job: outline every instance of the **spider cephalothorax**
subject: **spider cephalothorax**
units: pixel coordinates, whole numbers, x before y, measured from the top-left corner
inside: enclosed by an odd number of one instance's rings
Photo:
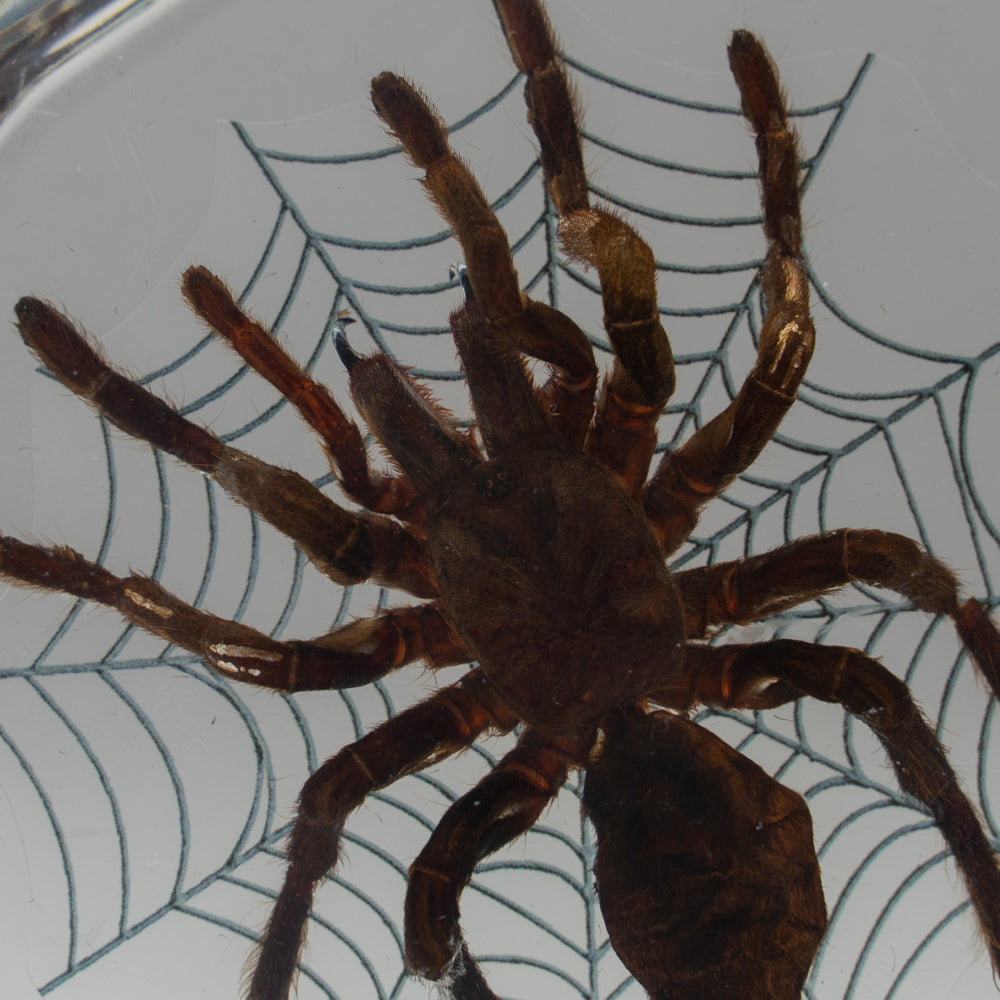
[[[637,979],[657,998],[798,997],[827,922],[806,802],[685,716],[696,705],[767,709],[807,696],[842,704],[882,740],[904,789],[931,810],[963,873],[995,967],[1000,969],[1000,872],[983,828],[906,686],[877,661],[853,649],[787,640],[715,646],[704,641],[720,627],[760,619],[856,580],[896,590],[924,612],[949,615],[996,696],[1000,691],[1000,635],[980,603],[959,600],[954,576],[914,541],[886,532],[844,529],[793,542],[766,554],[670,574],[666,560],[690,534],[701,509],[757,457],[794,400],[814,348],[799,209],[799,159],[773,65],[760,42],[743,30],[731,38],[730,62],[758,148],[768,251],[762,277],[766,308],[756,363],[731,405],[650,471],[658,421],[674,387],[673,360],[657,307],[654,256],[626,221],[590,203],[570,88],[538,0],[494,0],[514,58],[527,78],[527,101],[565,251],[598,270],[614,366],[601,385],[589,339],[568,317],[521,294],[506,235],[468,168],[451,152],[444,125],[413,85],[388,72],[372,81],[375,109],[424,175],[427,191],[458,236],[466,259],[465,298],[450,320],[475,410],[475,432],[465,432],[411,377],[383,355],[361,356],[337,333],[357,410],[401,471],[391,476],[371,472],[361,434],[325,389],[308,378],[206,268],[189,268],[182,288],[194,310],[292,403],[325,443],[344,491],[362,510],[341,508],[301,477],[227,446],[106,364],[65,318],[40,300],[24,299],[16,306],[21,335],[57,377],[120,427],[214,477],[231,495],[289,535],[323,572],[342,584],[370,579],[423,599],[308,641],[280,641],[187,605],[147,577],[120,577],[72,552],[0,538],[0,572],[16,582],[62,590],[114,606],[132,622],[197,654],[226,677],[291,692],[362,685],[414,660],[436,667],[479,661],[463,678],[396,716],[323,764],[305,784],[288,850],[288,871],[265,934],[248,993],[255,1000],[287,998],[315,887],[337,862],[344,822],[369,793],[469,746],[483,733],[521,728],[517,745],[478,786],[451,806],[410,870],[405,922],[407,966],[459,1000],[493,997],[462,938],[457,900],[478,861],[531,826],[574,768],[586,771],[583,802],[599,834],[595,870],[612,944]],[[549,363],[551,378],[536,387],[524,359]]]

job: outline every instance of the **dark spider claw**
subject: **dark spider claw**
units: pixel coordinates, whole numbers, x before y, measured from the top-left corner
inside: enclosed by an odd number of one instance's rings
[[[354,321],[349,317],[343,317],[335,328],[334,337],[335,348],[346,370],[350,373],[361,357],[351,346],[348,341],[343,327],[346,323]]]
[[[449,271],[450,277],[454,280],[458,280],[461,284],[466,298],[466,302],[471,302],[476,298],[468,274],[468,269],[465,264],[455,264],[450,266]]]

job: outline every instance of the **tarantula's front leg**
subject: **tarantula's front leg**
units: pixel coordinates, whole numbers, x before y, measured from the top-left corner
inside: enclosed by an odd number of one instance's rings
[[[395,515],[409,521],[421,519],[420,501],[411,485],[405,478],[371,474],[362,436],[357,426],[346,417],[327,388],[308,377],[268,331],[244,312],[222,280],[203,266],[191,266],[184,272],[182,290],[189,304],[255,371],[269,382],[292,404],[307,423],[322,439],[332,464],[337,469],[345,492],[370,510]]]
[[[800,539],[763,554],[677,573],[675,577],[687,615],[686,631],[689,638],[704,638],[715,625],[748,622],[765,618],[856,581],[897,591],[926,613],[948,615],[995,695],[1000,700],[1000,633],[983,606],[972,597],[961,602],[955,575],[908,536],[871,529],[839,529],[817,536]]]
[[[443,689],[429,699],[402,712],[326,761],[307,781],[300,795],[298,813],[287,847],[288,870],[263,937],[247,1000],[288,1000],[315,886],[337,864],[341,834],[347,819],[369,794],[466,748],[487,731],[506,732],[518,721],[492,692],[479,670],[473,670],[457,683]]]
[[[686,539],[697,522],[700,509],[754,461],[774,433],[793,402],[814,350],[815,332],[809,312],[809,283],[803,259],[797,139],[789,124],[776,69],[762,43],[747,31],[735,32],[729,48],[730,65],[741,94],[744,113],[756,134],[764,214],[764,231],[770,245],[762,277],[766,314],[761,331],[757,363],[730,406],[694,433],[678,451],[666,454],[646,489],[643,507],[659,533],[665,552],[672,552]]]
[[[995,976],[1000,975],[1000,869],[992,847],[941,746],[905,684],[878,661],[850,648],[821,646],[795,640],[777,640],[755,644],[687,648],[685,666],[692,676],[693,694],[701,703],[726,707],[769,708],[806,696],[840,704],[873,731],[885,748],[902,789],[929,808],[961,870],[988,947]]]
[[[597,368],[587,336],[570,319],[548,305],[522,296],[507,236],[469,167],[451,151],[444,122],[413,85],[393,73],[384,73],[372,80],[372,96],[376,112],[401,142],[411,160],[426,172],[423,184],[442,215],[454,229],[465,256],[467,279],[489,328],[489,336],[458,346],[465,366],[471,366],[470,352],[477,352],[485,363],[503,352],[521,352],[556,366],[551,380],[539,393],[542,408],[556,432],[572,441],[581,442],[591,418]],[[499,412],[477,411],[480,425],[502,424],[511,407],[503,407]]]
[[[570,768],[585,765],[593,735],[557,738],[529,729],[523,733],[516,748],[504,757],[493,771],[450,807],[410,869],[405,911],[406,960],[409,972],[436,981],[447,1000],[496,1000],[464,942],[459,922],[458,898],[480,860],[531,828],[565,781]]]
[[[301,476],[223,444],[215,435],[181,416],[175,409],[109,365],[66,317],[36,298],[23,298],[16,306],[19,330],[26,343],[65,386],[88,401],[121,430],[168,453],[213,477],[231,496],[299,544],[319,570],[345,586],[369,579],[423,597],[436,596],[423,544],[394,520],[374,514],[356,514],[337,505]]]
[[[627,490],[635,496],[644,482],[656,442],[655,424],[675,385],[674,364],[668,339],[660,321],[656,290],[656,263],[651,250],[632,227],[615,214],[590,206],[577,121],[576,103],[546,15],[538,0],[493,0],[515,62],[527,76],[525,91],[529,120],[535,132],[550,193],[560,215],[560,235],[567,253],[598,270],[605,312],[604,325],[616,354],[614,369],[603,390],[590,445],[592,452],[619,475]]]
[[[232,679],[289,692],[356,687],[370,682],[407,663],[423,659],[435,668],[468,662],[468,654],[434,603],[390,610],[373,618],[359,620],[312,640],[276,640],[240,622],[223,619],[181,601],[154,580],[141,576],[119,577],[68,548],[45,548],[0,535],[0,577],[20,584],[56,590],[112,607],[131,623],[201,657],[212,669]]]

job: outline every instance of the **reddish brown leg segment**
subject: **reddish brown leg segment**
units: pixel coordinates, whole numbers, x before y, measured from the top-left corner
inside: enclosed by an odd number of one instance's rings
[[[194,311],[240,355],[257,373],[268,381],[295,407],[306,422],[323,440],[332,464],[339,473],[345,492],[370,510],[397,515],[406,519],[421,506],[411,484],[398,477],[372,476],[362,436],[357,426],[346,417],[327,388],[308,377],[266,329],[246,314],[238,305],[224,282],[202,266],[191,266],[183,276],[182,291]]]
[[[688,637],[705,637],[714,625],[748,622],[765,618],[855,581],[895,590],[913,602],[917,608],[930,614],[948,614],[996,696],[1000,699],[1000,632],[980,603],[971,598],[960,604],[957,580],[950,570],[909,537],[877,530],[838,529],[819,536],[801,539],[761,555],[684,572],[675,576],[686,612]]]
[[[562,787],[570,767],[583,765],[591,741],[589,737],[555,739],[528,729],[515,748],[475,788],[453,804],[410,869],[405,911],[406,964],[410,972],[439,982],[446,997],[485,999],[494,997],[465,946],[459,923],[459,897],[479,861],[533,826],[541,812]]]
[[[635,230],[617,216],[590,206],[578,126],[577,103],[556,46],[547,16],[538,0],[494,0],[514,61],[527,77],[525,92],[529,121],[536,135],[550,193],[560,215],[560,236],[569,255],[598,269],[605,311],[605,327],[617,355],[613,373],[602,393],[590,450],[619,475],[628,492],[635,496],[646,477],[656,440],[655,423],[674,386],[673,357],[659,317],[656,293],[654,256]]]
[[[112,607],[133,624],[201,657],[214,670],[231,679],[289,692],[354,687],[366,684],[407,663],[423,660],[436,667],[468,662],[469,656],[434,603],[392,610],[373,618],[359,620],[313,640],[278,641],[242,623],[220,618],[183,602],[146,576],[120,578],[68,548],[45,548],[0,535],[0,579],[60,591]]]
[[[393,73],[383,73],[372,81],[372,96],[376,111],[402,144],[412,161],[426,172],[423,184],[442,215],[454,229],[466,260],[466,276],[476,300],[493,332],[492,343],[466,345],[462,359],[468,364],[467,351],[477,350],[487,359],[501,349],[520,351],[557,367],[550,384],[541,392],[544,409],[557,414],[556,429],[572,439],[581,437],[590,417],[597,370],[588,340],[576,324],[547,305],[529,300],[521,294],[507,236],[483,192],[466,164],[451,151],[444,122],[414,86]],[[500,422],[501,414],[480,414],[480,418]],[[504,417],[510,412],[509,406],[501,412]]]
[[[778,640],[758,644],[689,648],[687,662],[694,675],[694,696],[703,703],[732,707],[772,707],[805,695],[841,705],[871,729],[884,746],[903,790],[928,807],[959,865],[986,941],[995,973],[1000,975],[1000,871],[994,851],[942,748],[906,685],[875,659],[849,648],[820,646],[794,640]]]
[[[285,881],[261,941],[260,952],[247,1000],[287,1000],[295,971],[315,886],[338,862],[341,832],[349,815],[372,792],[462,750],[488,730],[507,731],[518,721],[491,693],[478,669],[467,674],[460,682],[392,718],[323,764],[309,779],[301,792],[298,814],[287,848],[289,865]]]
[[[770,245],[762,278],[766,313],[760,335],[757,363],[729,407],[698,430],[682,448],[665,456],[646,489],[644,507],[659,532],[665,551],[672,552],[689,536],[704,505],[724,490],[740,472],[748,468],[771,438],[793,402],[813,352],[815,333],[809,313],[809,286],[802,256],[798,149],[795,134],[789,127],[776,69],[762,44],[747,31],[734,32],[729,51],[730,65],[740,91],[744,113],[756,133],[763,204],[764,231]]]
[[[114,425],[212,476],[232,497],[298,543],[317,567],[341,585],[370,579],[423,597],[436,594],[422,545],[410,532],[390,519],[371,514],[356,514],[339,507],[299,474],[269,464],[225,444],[209,432],[183,417],[172,407],[107,364],[70,321],[40,300],[25,297],[16,306],[19,330],[26,343],[65,386],[94,405]]]

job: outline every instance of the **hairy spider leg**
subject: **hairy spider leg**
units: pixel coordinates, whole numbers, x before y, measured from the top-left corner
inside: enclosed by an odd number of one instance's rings
[[[485,450],[492,457],[531,445],[548,432],[544,414],[536,398],[521,358],[496,342],[496,333],[477,300],[473,298],[452,314],[450,321],[455,343],[462,361],[473,406]]]
[[[243,311],[224,282],[205,267],[196,265],[186,269],[182,281],[182,292],[194,311],[261,376],[273,385],[323,441],[330,461],[346,494],[372,511],[394,515],[410,522],[421,520],[422,511],[419,500],[411,484],[403,477],[371,474],[362,435],[356,424],[346,417],[327,387],[311,379],[280,345],[268,330]]]
[[[47,548],[0,535],[0,577],[20,584],[60,591],[114,608],[131,623],[201,657],[208,666],[230,679],[288,692],[363,686],[406,664],[422,660],[435,668],[469,662],[469,655],[434,603],[388,610],[376,616],[358,620],[312,640],[277,640],[243,623],[224,619],[185,603],[148,577],[133,575],[121,578],[66,547]]]
[[[582,801],[598,833],[594,866],[602,911],[615,952],[655,1000],[703,1000],[712,996],[797,1000],[828,923],[813,839],[812,821],[806,802],[711,732],[680,716],[628,706],[603,722],[604,739],[588,767]]]
[[[697,696],[701,703],[725,707],[772,708],[804,696],[839,704],[870,728],[886,750],[902,789],[929,809],[960,869],[985,938],[995,975],[1000,975],[1000,872],[996,855],[937,738],[904,683],[878,661],[854,649],[813,644],[789,639],[754,644],[688,648],[688,661],[697,678]]]
[[[407,970],[436,982],[446,1000],[474,997],[478,1000],[496,1000],[466,945],[460,928],[459,897],[479,861],[529,830],[565,782],[569,769],[585,765],[593,733],[558,738],[529,728],[523,732],[516,747],[469,792],[453,803],[410,868],[404,919]]]
[[[747,31],[736,31],[729,46],[729,63],[741,94],[743,111],[756,135],[763,206],[763,227],[769,246],[762,281],[766,314],[761,328],[757,362],[730,406],[698,430],[677,452],[666,454],[646,488],[643,506],[667,553],[674,551],[689,536],[704,505],[719,494],[752,463],[772,437],[794,399],[814,350],[815,332],[809,312],[809,283],[803,259],[799,177],[800,159],[796,134],[790,129],[776,69],[763,44]]]
[[[21,298],[16,307],[20,336],[61,383],[92,404],[119,429],[170,454],[215,479],[235,500],[259,515],[298,544],[316,567],[336,582],[345,585],[369,580],[422,597],[436,596],[423,543],[403,525],[378,514],[352,512],[340,507],[299,474],[270,464],[222,443],[215,435],[181,416],[177,410],[110,366],[66,317],[36,298]]]
[[[714,626],[760,620],[856,581],[897,591],[926,613],[949,616],[996,698],[1000,700],[1000,632],[981,603],[972,597],[961,602],[957,579],[947,567],[906,536],[873,529],[839,529],[817,536],[799,539],[763,554],[686,571],[674,575],[686,612],[686,630],[689,638],[705,638]]]
[[[485,317],[496,332],[492,340],[507,350],[519,351],[555,366],[549,382],[537,392],[542,409],[557,433],[578,445],[583,440],[592,415],[597,368],[589,341],[576,324],[552,307],[521,295],[507,236],[483,192],[467,165],[450,150],[445,123],[416,87],[396,74],[382,73],[372,81],[372,97],[376,112],[403,146],[411,161],[426,172],[422,183],[440,213],[453,228],[466,258],[466,277]]]
[[[547,15],[538,0],[493,0],[515,63],[527,77],[525,92],[529,121],[538,139],[548,190],[560,216],[559,232],[565,250],[571,257],[597,268],[604,308],[604,326],[616,355],[612,372],[603,387],[587,450],[618,475],[629,495],[639,497],[656,444],[656,423],[675,386],[674,362],[668,339],[660,321],[656,290],[656,262],[651,250],[634,229],[615,214],[590,205],[579,134],[577,103],[556,46]]]
[[[508,732],[518,721],[490,689],[478,668],[428,699],[399,713],[326,761],[307,781],[300,795],[296,820],[287,846],[288,866],[286,876],[263,936],[248,993],[248,1000],[287,1000],[305,935],[305,927],[316,884],[335,866],[339,858],[340,839],[347,817],[373,792],[471,746],[484,732]]]
[[[451,415],[428,397],[423,388],[382,353],[366,356],[355,354],[342,337],[337,345],[348,366],[352,396],[367,425],[414,484],[425,500],[440,497],[457,478],[482,462],[481,457],[470,438],[461,433]]]

